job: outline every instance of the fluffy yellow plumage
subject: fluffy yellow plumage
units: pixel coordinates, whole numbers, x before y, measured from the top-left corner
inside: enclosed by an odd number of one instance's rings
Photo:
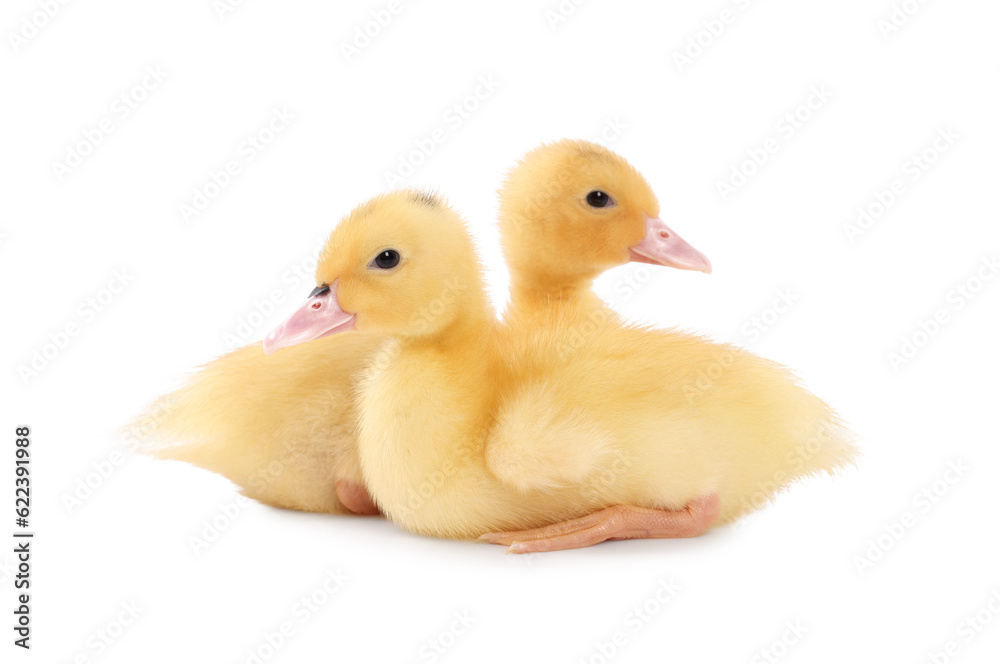
[[[141,450],[159,458],[188,462],[223,475],[241,487],[247,496],[277,507],[317,512],[348,513],[336,492],[337,479],[361,483],[356,442],[356,412],[353,395],[357,376],[383,341],[376,336],[346,333],[292,348],[271,356],[265,356],[259,343],[236,350],[207,365],[189,379],[186,385],[159,400],[148,412],[149,425],[138,424],[150,436]]]
[[[491,529],[530,527],[589,512],[596,505],[582,496],[579,486],[527,493],[502,483],[489,469],[485,455],[502,399],[513,390],[505,365],[504,335],[485,294],[480,266],[469,235],[460,217],[442,202],[415,202],[406,193],[383,196],[345,218],[330,237],[331,250],[317,268],[318,279],[332,286],[342,310],[356,314],[356,330],[394,337],[382,350],[361,386],[359,447],[365,483],[386,515],[412,531],[447,537],[476,537]],[[374,257],[388,248],[400,252],[400,265],[387,271],[372,267]]]

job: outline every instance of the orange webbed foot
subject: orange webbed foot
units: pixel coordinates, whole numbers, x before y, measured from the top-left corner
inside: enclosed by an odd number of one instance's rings
[[[338,498],[348,510],[360,515],[375,515],[379,514],[379,510],[364,485],[346,480],[340,480],[336,482],[336,494]]]
[[[717,521],[720,509],[719,497],[715,492],[694,500],[681,510],[660,510],[624,505],[613,506],[583,517],[530,530],[488,533],[480,537],[480,541],[509,546],[507,553],[525,553],[583,548],[609,540],[657,538],[683,538],[701,536]]]

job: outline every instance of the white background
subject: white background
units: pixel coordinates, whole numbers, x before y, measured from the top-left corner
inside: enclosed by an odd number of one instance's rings
[[[16,0],[3,5],[0,266],[4,350],[2,435],[11,458],[15,425],[33,427],[33,649],[12,646],[12,546],[2,546],[4,662],[246,662],[251,648],[267,662],[357,661],[736,662],[866,662],[987,662],[1000,650],[1000,567],[997,400],[999,280],[983,263],[1000,253],[996,191],[1000,106],[1000,5],[982,1],[908,3],[890,32],[891,1],[586,2],[556,22],[557,3],[408,1],[350,60],[342,48],[388,3],[246,2],[221,16],[210,0],[168,3],[70,2],[47,19],[34,1]],[[136,457],[110,464],[124,424],[194,367],[228,350],[239,330],[257,341],[309,292],[316,244],[351,207],[388,188],[387,176],[439,127],[445,138],[404,183],[438,188],[466,215],[481,245],[498,309],[505,303],[507,277],[496,244],[496,189],[506,169],[538,142],[564,137],[605,138],[644,173],[660,197],[663,219],[709,256],[717,269],[710,275],[628,266],[604,276],[598,288],[616,308],[636,320],[680,326],[738,343],[793,368],[859,432],[864,455],[856,471],[795,486],[766,510],[695,540],[610,543],[579,551],[512,557],[499,547],[416,538],[381,520],[290,513],[238,499],[228,481],[195,468]],[[199,214],[186,221],[180,212],[230,159],[241,169]],[[249,162],[244,142],[267,126],[274,109],[287,109],[295,119]],[[304,623],[297,603],[338,570],[350,578]],[[725,200],[718,184],[766,144],[777,149]],[[852,242],[846,229],[896,181],[894,200]],[[212,520],[224,526],[208,550],[196,555],[190,543]],[[89,154],[61,179],[53,166],[77,148]],[[271,652],[266,640],[288,620],[294,632]],[[12,458],[3,462],[4,501],[13,502]],[[123,601],[142,611],[130,625],[116,627]],[[906,338],[920,345],[904,364],[891,362]],[[78,148],[107,118],[111,129],[96,146]],[[282,300],[269,315],[250,316],[277,289]],[[948,321],[925,335],[920,326],[940,309]],[[780,314],[770,309],[783,289],[795,302]],[[456,637],[449,633],[463,611],[475,622]],[[476,108],[458,123],[451,107],[463,101]],[[161,83],[145,76],[147,66],[165,72]],[[127,286],[104,291],[122,270]],[[13,532],[13,504],[0,511]],[[121,95],[136,95],[125,118]],[[116,637],[99,648],[101,631]]]

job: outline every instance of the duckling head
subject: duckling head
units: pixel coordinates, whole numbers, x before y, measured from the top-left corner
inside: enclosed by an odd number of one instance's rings
[[[567,286],[590,280],[611,267],[633,261],[662,265],[683,269],[711,272],[711,263],[704,255],[684,240],[659,218],[659,204],[650,186],[638,171],[619,155],[597,144],[580,140],[563,140],[541,146],[528,153],[508,175],[500,194],[500,228],[505,256],[513,274],[525,283]]]
[[[332,232],[321,255],[316,272],[317,285],[305,302],[292,316],[267,335],[264,341],[264,352],[270,354],[282,348],[345,331],[356,330],[400,337],[418,337],[432,335],[449,326],[462,313],[471,313],[485,303],[480,265],[467,229],[460,216],[436,195],[414,190],[402,190],[377,197],[351,211]]]

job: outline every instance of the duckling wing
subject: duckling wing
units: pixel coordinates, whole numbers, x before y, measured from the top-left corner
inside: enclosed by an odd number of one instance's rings
[[[501,406],[496,425],[486,448],[486,459],[489,468],[503,483],[523,492],[534,490],[553,490],[581,484],[612,456],[614,445],[611,435],[583,410],[568,403],[555,385],[547,381],[526,385]]]

